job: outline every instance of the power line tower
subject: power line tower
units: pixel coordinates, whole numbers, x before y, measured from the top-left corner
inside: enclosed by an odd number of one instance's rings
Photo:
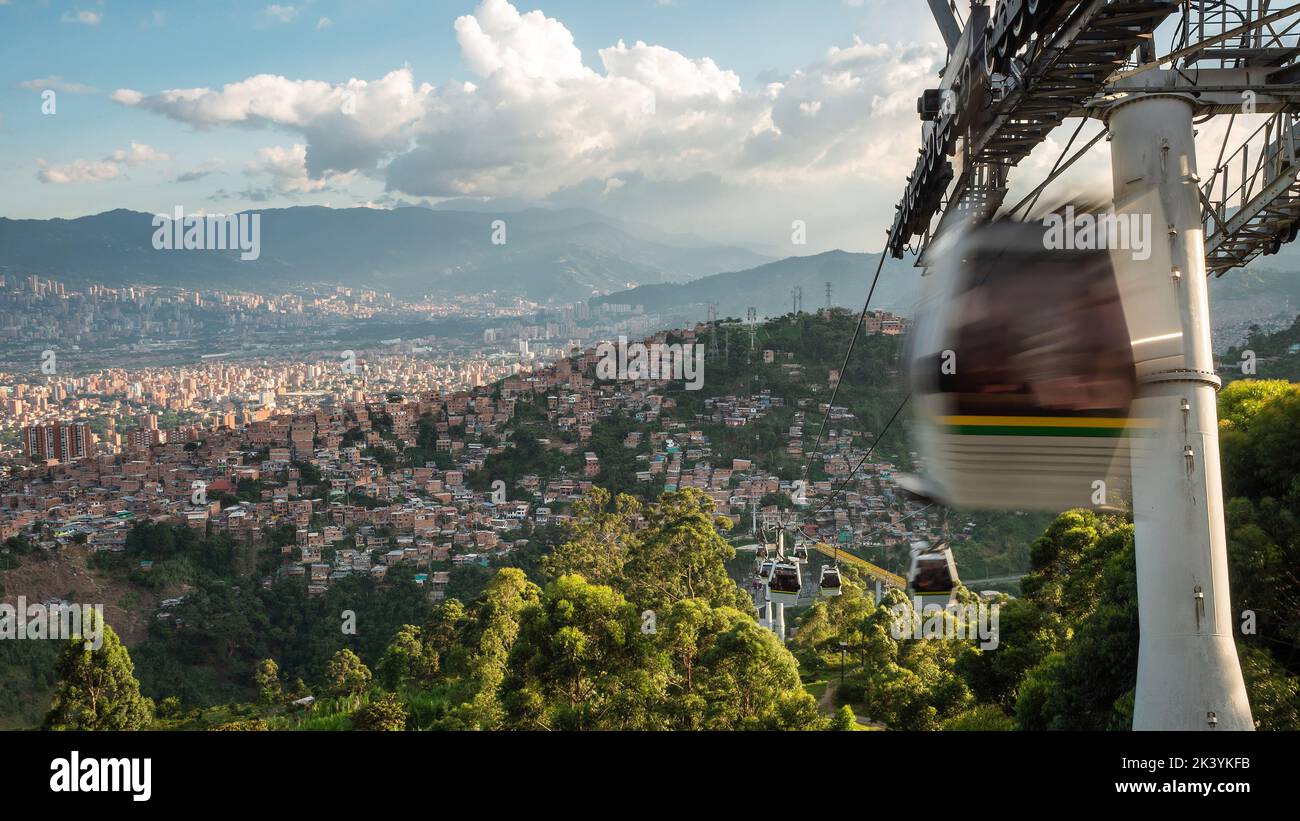
[[[918,237],[918,265],[926,266],[931,239],[962,220],[1030,212],[1045,188],[1109,133],[1113,187],[1118,204],[1143,194],[1164,221],[1154,232],[1159,252],[1137,265],[1155,293],[1167,293],[1179,325],[1171,353],[1160,363],[1138,361],[1139,408],[1163,423],[1134,461],[1133,492],[1140,632],[1133,729],[1254,729],[1233,637],[1236,623],[1230,610],[1216,403],[1219,380],[1212,360],[1206,275],[1223,274],[1279,247],[1300,234],[1300,164],[1295,161],[1300,129],[1300,7],[1247,0],[1055,0],[992,0],[972,5],[963,23],[945,3],[929,3],[949,54],[939,87],[925,91],[920,103],[923,144],[888,235],[887,250],[899,259]],[[1084,117],[1047,177],[1010,209],[1003,208],[1011,172],[1066,119]],[[1202,156],[1218,156],[1214,167],[1198,172],[1194,125],[1215,116],[1230,115],[1221,144]],[[1168,21],[1173,40],[1167,53],[1157,56],[1155,31]],[[1070,151],[1088,119],[1102,124],[1096,135]],[[1234,123],[1265,120],[1245,137],[1233,136]]]
[[[719,352],[717,340],[719,330],[718,323],[718,303],[707,303],[707,309],[708,323],[710,327],[708,353],[710,359],[716,359]]]
[[[826,308],[829,314],[833,306],[832,295],[832,283],[828,280],[825,284]]]
[[[796,318],[802,310],[802,290],[801,286],[797,286],[792,289],[792,311]]]
[[[757,312],[755,307],[749,307],[747,310],[747,323],[749,327],[750,343],[750,350],[752,353],[755,349],[755,341],[757,322]]]

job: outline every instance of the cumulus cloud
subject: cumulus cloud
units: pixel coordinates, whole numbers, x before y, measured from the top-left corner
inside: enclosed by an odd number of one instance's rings
[[[791,75],[746,87],[735,73],[710,60],[639,41],[602,48],[589,68],[566,25],[540,11],[522,12],[506,0],[483,0],[472,13],[454,20],[454,31],[472,82],[418,83],[405,66],[373,81],[354,79],[338,84],[261,74],[214,88],[173,89],[157,92],[117,89],[112,100],[203,129],[230,127],[275,129],[295,135],[293,147],[258,156],[258,173],[270,175],[273,189],[307,194],[316,186],[338,185],[354,172],[382,180],[387,191],[414,197],[516,197],[573,201],[590,194],[590,204],[661,203],[676,191],[716,199],[691,205],[712,222],[745,220],[762,207],[763,219],[779,225],[794,202],[834,217],[832,204],[815,202],[814,186],[831,184],[841,191],[879,181],[900,187],[919,140],[914,101],[942,64],[945,53],[939,44],[854,44],[829,50],[818,61]]]
[[[318,192],[345,187],[356,172],[332,173],[317,177],[309,175],[306,165],[306,145],[295,144],[289,147],[272,146],[259,149],[256,161],[248,164],[244,172],[250,176],[265,176],[269,178],[271,190],[279,194],[291,196]]]
[[[111,162],[78,159],[66,164],[51,166],[43,160],[37,160],[38,169],[37,179],[43,183],[54,184],[72,184],[110,180],[121,175],[121,166]]]
[[[352,80],[336,85],[321,81],[300,81],[269,74],[257,75],[215,90],[204,88],[170,90],[147,96],[133,89],[117,89],[111,96],[115,102],[155,112],[203,130],[227,126],[278,127],[302,134],[308,140],[307,167],[313,176],[373,168],[384,158],[408,146],[415,125],[425,115],[433,86],[415,84],[410,69],[403,67],[376,81]]]
[[[115,150],[101,160],[76,159],[66,164],[52,165],[41,159],[37,160],[37,179],[43,183],[52,184],[74,184],[112,180],[122,176],[125,167],[136,167],[168,160],[169,156],[146,144],[132,141],[128,148]]]
[[[134,167],[150,163],[169,160],[169,156],[146,144],[132,141],[129,148],[115,150],[106,160]]]

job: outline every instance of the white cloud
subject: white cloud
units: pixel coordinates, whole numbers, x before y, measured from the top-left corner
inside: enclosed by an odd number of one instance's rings
[[[109,98],[118,103],[130,106],[138,105],[143,96],[140,92],[128,89],[118,89],[111,93]]]
[[[60,75],[50,75],[46,77],[19,82],[18,87],[24,89],[39,92],[49,89],[62,93],[89,94],[99,91],[95,87],[79,83],[65,81]]]
[[[316,24],[315,29],[319,31],[333,26],[333,21],[328,17],[320,17]]]
[[[60,18],[60,22],[96,26],[102,21],[102,14],[98,12],[87,10],[74,9],[73,11],[66,11],[61,14]]]
[[[306,145],[295,144],[290,147],[272,146],[259,149],[256,161],[248,164],[244,172],[250,176],[265,175],[269,177],[271,188],[278,194],[291,196],[312,193],[344,187],[350,182],[355,172],[328,174],[315,178],[308,175],[306,164]]]
[[[277,4],[271,4],[261,11],[262,18],[268,22],[289,23],[297,17],[299,12],[297,7],[291,5]]]
[[[169,156],[146,144],[131,141],[129,149],[117,149],[105,160],[119,163],[123,163],[128,166],[133,167],[155,162],[168,161]]]
[[[416,197],[491,196],[575,199],[589,191],[591,202],[659,209],[675,205],[674,190],[703,198],[686,209],[716,225],[785,221],[788,208],[822,209],[828,219],[845,220],[844,201],[818,203],[814,192],[820,184],[860,199],[879,183],[900,191],[920,139],[914,100],[933,79],[946,54],[938,44],[854,44],[828,50],[821,59],[783,80],[745,87],[738,76],[706,57],[691,57],[656,44],[619,42],[597,52],[599,71],[587,66],[567,27],[539,11],[521,12],[505,0],[483,0],[473,12],[454,21],[458,44],[475,81],[417,85],[410,68],[400,68],[377,80],[340,83],[259,74],[218,88],[171,89],[153,93],[118,88],[111,99],[203,129],[230,127],[275,128],[295,135],[294,147],[272,157],[259,155],[258,167],[272,176],[275,190],[307,192],[315,185],[338,185],[352,172],[382,179],[388,191]],[[301,160],[302,177],[286,172],[290,159]],[[891,203],[872,203],[884,218]]]
[[[433,86],[414,84],[410,69],[403,68],[374,81],[352,80],[336,85],[320,81],[298,81],[275,75],[257,75],[217,90],[203,88],[170,90],[147,96],[131,89],[119,89],[110,96],[119,103],[155,112],[202,129],[235,126],[262,127],[275,126],[300,133],[308,139],[307,165],[313,175],[373,168],[386,157],[408,146],[416,124],[426,113]]]
[[[54,184],[73,184],[113,180],[122,176],[124,167],[136,167],[168,160],[169,156],[146,144],[132,141],[129,148],[115,150],[100,161],[77,159],[63,165],[51,165],[41,159],[37,160],[37,179],[43,183]]]
[[[112,162],[77,159],[67,164],[50,166],[43,160],[37,160],[38,169],[37,179],[43,183],[56,184],[71,184],[102,181],[114,179],[120,176],[121,172],[120,166]]]

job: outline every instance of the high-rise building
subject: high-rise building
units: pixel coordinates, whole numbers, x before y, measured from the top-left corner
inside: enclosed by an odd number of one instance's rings
[[[34,462],[54,460],[61,462],[68,462],[88,457],[92,453],[93,435],[89,424],[57,421],[48,425],[34,425],[25,427],[23,437],[23,450],[28,459]]]
[[[152,446],[160,443],[162,439],[160,431],[156,428],[143,428],[137,427],[128,431],[125,440],[126,447],[131,450],[146,450]]]

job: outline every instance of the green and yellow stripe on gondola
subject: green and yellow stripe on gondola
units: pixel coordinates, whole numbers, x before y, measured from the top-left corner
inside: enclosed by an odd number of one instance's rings
[[[1043,436],[1066,437],[1121,438],[1138,434],[1151,428],[1155,424],[1152,420],[1117,417],[1085,417],[1073,416],[1063,417],[1041,416],[962,416],[939,416],[940,425],[946,433],[960,435],[997,436]]]

